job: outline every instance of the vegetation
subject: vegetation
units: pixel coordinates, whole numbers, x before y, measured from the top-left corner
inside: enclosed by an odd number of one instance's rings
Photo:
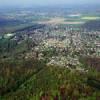
[[[80,100],[84,99],[91,100],[97,100],[98,97],[99,99],[100,93],[100,87],[99,89],[100,84],[99,80],[100,76],[100,73],[94,70],[89,71],[89,73],[81,73],[74,70],[64,69],[66,68],[60,68],[57,66],[46,66],[44,62],[43,64],[43,61],[39,61],[32,59],[27,59],[29,60],[19,61],[13,61],[15,60],[9,61],[0,62],[0,85],[0,94],[2,99],[7,100],[17,100],[15,99],[22,100],[39,100],[40,98],[49,98],[44,100],[66,100],[66,99],[70,100],[75,99],[75,100],[79,99]],[[40,99],[42,100],[44,99]]]
[[[95,31],[93,30],[97,31],[100,31],[100,27],[99,29],[100,25],[100,20],[91,20],[87,22],[83,25],[83,28],[87,28],[85,29]]]

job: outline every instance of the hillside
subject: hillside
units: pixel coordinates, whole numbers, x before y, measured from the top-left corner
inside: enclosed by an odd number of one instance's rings
[[[3,62],[0,64],[5,65],[1,68],[0,76],[1,74],[0,79],[2,79],[2,81],[0,81],[0,88],[1,100],[41,100],[58,100],[57,97],[60,100],[66,100],[65,98],[70,99],[68,100],[76,99],[74,100],[81,99],[88,99],[90,100],[94,98],[94,100],[98,100],[100,93],[99,89],[100,84],[94,79],[99,80],[100,76],[100,73],[94,70],[89,71],[89,73],[85,72],[81,72],[73,69],[74,70],[71,70],[57,66],[46,66],[45,63],[44,63],[40,61],[35,61],[31,59],[32,60],[29,60],[23,63],[21,61],[18,65],[18,63],[16,60],[16,64],[13,63],[15,62],[7,63],[3,64]],[[47,99],[39,99],[41,98],[49,98]],[[42,64],[41,65],[41,66],[38,65]],[[17,67],[17,66],[21,66],[19,67]],[[13,69],[14,66],[15,68]],[[4,70],[6,71],[3,71]],[[4,75],[6,76],[3,76]]]

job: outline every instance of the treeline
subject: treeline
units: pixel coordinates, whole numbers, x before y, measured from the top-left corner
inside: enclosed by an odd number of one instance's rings
[[[83,26],[82,24],[82,28],[84,28],[90,31],[100,31],[100,20],[93,20],[86,22]]]
[[[9,52],[14,49],[17,45],[17,41],[12,40],[8,39],[4,39],[4,38],[0,40],[0,53],[2,54],[4,52]]]

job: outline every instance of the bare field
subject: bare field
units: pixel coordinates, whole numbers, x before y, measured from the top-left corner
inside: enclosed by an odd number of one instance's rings
[[[83,24],[85,22],[79,21],[64,21],[67,19],[63,18],[57,17],[56,18],[52,18],[48,21],[42,21],[37,23],[42,24],[55,24],[53,25],[60,24]]]

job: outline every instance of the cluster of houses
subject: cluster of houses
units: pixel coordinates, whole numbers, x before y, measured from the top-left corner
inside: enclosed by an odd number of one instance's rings
[[[100,33],[99,31],[89,32],[78,30],[74,30],[71,28],[65,27],[63,28],[56,25],[54,26],[37,25],[37,28],[32,26],[27,28],[30,28],[28,29],[26,28],[22,30],[16,31],[16,33],[12,34],[13,33],[9,33],[5,35],[4,34],[4,38],[11,38],[11,39],[20,43],[24,40],[31,40],[32,42],[33,43],[27,45],[32,45],[34,43],[36,44],[34,45],[30,48],[30,52],[27,53],[25,57],[26,59],[34,57],[35,58],[41,59],[45,59],[43,52],[47,52],[48,54],[52,51],[54,51],[52,55],[52,52],[51,55],[47,58],[49,59],[47,65],[54,65],[67,67],[69,66],[74,68],[75,66],[79,66],[80,64],[78,55],[93,56],[91,57],[96,56],[100,57]],[[52,50],[49,50],[50,49]]]

